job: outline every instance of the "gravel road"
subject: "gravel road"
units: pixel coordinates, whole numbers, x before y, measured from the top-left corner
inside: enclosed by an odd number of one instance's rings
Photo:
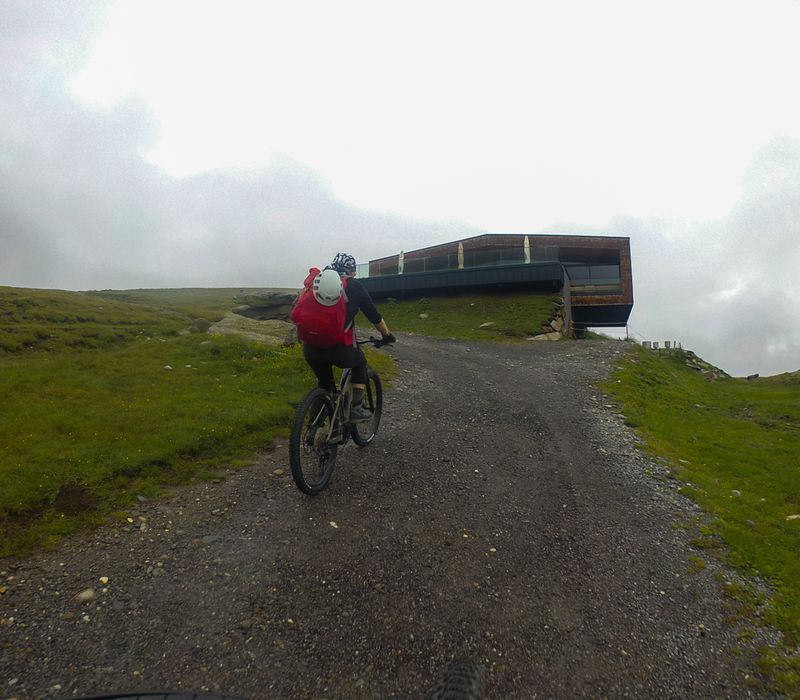
[[[419,698],[450,659],[467,658],[484,664],[489,698],[718,698],[768,697],[757,677],[753,652],[739,643],[719,577],[728,573],[712,560],[700,571],[689,560],[699,555],[683,525],[698,514],[637,446],[614,406],[595,387],[627,349],[615,340],[497,346],[403,336],[392,350],[400,370],[387,396],[381,431],[371,447],[341,449],[331,484],[317,499],[301,495],[291,480],[285,443],[264,454],[252,468],[232,471],[224,481],[180,488],[159,502],[142,500],[125,520],[21,561],[0,561],[5,594],[0,596],[0,698],[66,697],[113,690],[196,689],[251,698]],[[74,598],[88,588],[85,603]]]

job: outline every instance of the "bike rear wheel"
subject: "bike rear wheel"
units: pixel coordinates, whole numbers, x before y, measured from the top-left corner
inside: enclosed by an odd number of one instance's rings
[[[320,387],[309,392],[296,408],[289,443],[289,457],[292,476],[298,488],[308,495],[317,495],[325,488],[333,472],[338,447],[335,434],[329,442],[328,436],[331,432],[331,426],[335,419],[334,405],[329,394]]]
[[[351,434],[354,442],[359,446],[363,447],[371,443],[377,433],[381,418],[382,412],[382,384],[379,376],[374,369],[368,368],[368,380],[363,400],[365,405],[373,415],[369,421],[353,423]]]

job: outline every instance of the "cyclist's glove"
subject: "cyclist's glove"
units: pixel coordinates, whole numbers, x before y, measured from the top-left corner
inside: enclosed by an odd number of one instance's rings
[[[392,334],[387,335],[382,337],[381,345],[388,345],[392,344],[396,342],[396,337]]]

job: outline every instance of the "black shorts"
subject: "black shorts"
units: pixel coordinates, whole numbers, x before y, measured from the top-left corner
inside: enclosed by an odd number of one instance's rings
[[[304,358],[314,372],[321,387],[331,392],[335,389],[332,366],[352,369],[352,383],[365,385],[367,381],[367,360],[362,350],[357,346],[337,345],[328,349],[317,348],[304,343],[303,348]]]

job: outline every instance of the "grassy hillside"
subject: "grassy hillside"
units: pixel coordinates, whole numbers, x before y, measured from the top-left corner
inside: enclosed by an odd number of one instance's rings
[[[190,318],[216,321],[233,308],[239,305],[239,298],[249,294],[255,294],[269,290],[248,288],[184,288],[180,289],[156,289],[110,290],[95,291],[88,294],[93,297],[133,303],[142,306],[173,311]]]
[[[54,541],[60,535],[103,520],[110,512],[127,504],[137,494],[155,493],[161,485],[211,473],[217,467],[250,463],[254,452],[286,432],[295,402],[315,382],[297,347],[275,348],[245,342],[233,336],[212,337],[202,332],[183,334],[202,312],[211,316],[230,302],[226,293],[179,294],[171,309],[153,308],[153,298],[147,299],[147,306],[80,293],[0,288],[0,484],[0,556],[22,552],[30,547]],[[387,357],[375,352],[373,361],[385,375],[389,369]],[[192,314],[178,314],[175,303],[192,308]]]
[[[0,353],[16,353],[35,350],[54,352],[62,350],[100,348],[124,344],[134,339],[157,335],[173,335],[191,322],[187,317],[162,310],[155,310],[116,301],[98,298],[75,292],[21,289],[0,287]]]
[[[392,331],[400,331],[445,338],[453,337],[466,340],[520,340],[541,332],[541,327],[553,317],[554,304],[559,297],[545,294],[533,294],[527,293],[461,294],[449,297],[440,296],[418,299],[382,301],[377,304]],[[485,323],[494,324],[484,329],[479,328]]]
[[[0,500],[0,557],[50,542],[75,529],[97,523],[141,493],[154,493],[163,485],[211,473],[218,467],[250,462],[253,452],[286,432],[294,404],[314,381],[297,348],[270,348],[227,336],[209,336],[204,332],[213,321],[222,317],[253,289],[200,289],[108,290],[84,293],[0,287]],[[508,296],[474,295],[380,304],[392,330],[459,338],[505,340],[529,336],[552,316],[553,297],[521,294]],[[372,352],[371,359],[386,377],[392,370],[387,356]],[[367,334],[371,325],[363,318],[361,326]],[[487,329],[478,329],[487,320],[495,324]]]
[[[647,449],[670,463],[674,477],[684,483],[681,491],[697,502],[710,517],[710,523],[703,525],[696,545],[721,551],[727,560],[746,574],[766,578],[775,593],[764,605],[763,618],[783,632],[788,650],[796,650],[800,641],[800,373],[749,381],[729,378],[708,381],[698,372],[686,366],[684,353],[661,355],[640,349],[631,360],[626,362],[604,388],[621,402],[626,420],[645,438]],[[767,652],[764,659],[789,695],[800,696],[800,659]],[[751,591],[745,597],[758,604],[757,595]]]

